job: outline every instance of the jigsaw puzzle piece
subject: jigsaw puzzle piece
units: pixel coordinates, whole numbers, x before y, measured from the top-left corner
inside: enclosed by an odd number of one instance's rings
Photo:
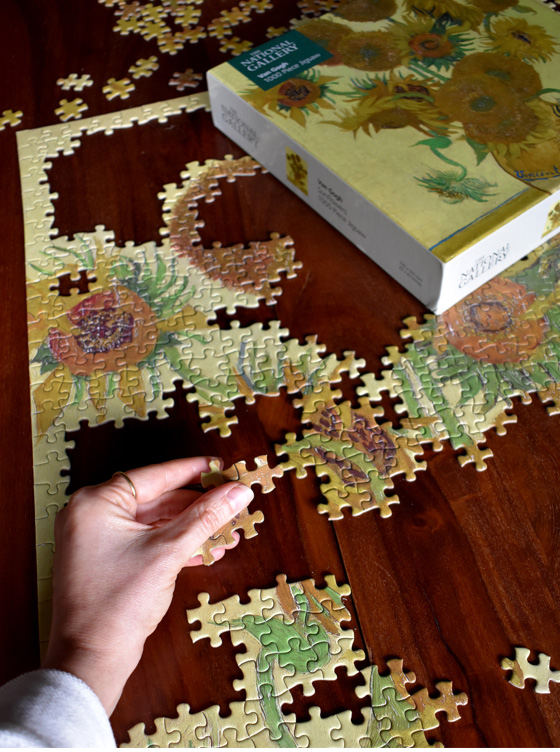
[[[236,531],[243,532],[246,539],[253,538],[258,534],[255,525],[264,521],[264,513],[260,510],[251,513],[246,509],[234,516],[234,518],[207,540],[192,556],[202,555],[202,560],[204,565],[211,565],[215,560],[213,554],[214,550],[236,542],[236,538],[232,535]]]
[[[550,693],[550,682],[560,683],[560,671],[550,669],[551,657],[543,653],[537,653],[537,662],[533,663],[529,661],[531,650],[525,647],[517,646],[515,649],[515,657],[513,660],[509,658],[504,658],[499,665],[506,671],[512,671],[508,680],[513,686],[524,689],[526,679],[531,679],[535,681],[535,693],[546,694]]]
[[[298,747],[317,747],[322,748],[339,747],[343,747],[347,746],[346,739],[340,736],[336,737],[336,732],[342,731],[342,725],[338,716],[334,715],[326,717],[321,717],[321,708],[316,706],[309,707],[310,720],[302,723],[297,723],[294,733]]]
[[[446,714],[448,721],[455,721],[460,720],[460,714],[457,706],[465,705],[469,702],[466,693],[453,693],[452,682],[440,681],[435,684],[438,694],[433,697],[430,696],[427,689],[421,689],[410,696],[417,710],[424,729],[427,730],[435,728],[439,726],[439,721],[436,717],[436,713],[443,712]]]

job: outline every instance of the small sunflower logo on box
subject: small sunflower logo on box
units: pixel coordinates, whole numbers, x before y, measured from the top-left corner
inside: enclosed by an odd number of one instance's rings
[[[286,173],[288,180],[302,192],[306,195],[308,195],[308,168],[307,163],[300,155],[288,148],[286,148]]]
[[[542,235],[543,237],[549,233],[560,228],[560,202],[557,202],[552,208],[549,212],[547,218],[544,230]]]

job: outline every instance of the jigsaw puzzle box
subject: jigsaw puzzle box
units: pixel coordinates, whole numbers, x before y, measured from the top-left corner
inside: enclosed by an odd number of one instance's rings
[[[316,19],[299,21],[295,29],[208,71],[208,84],[214,124],[249,153],[431,309],[439,314],[560,230],[560,15],[536,0],[344,0],[331,12]]]

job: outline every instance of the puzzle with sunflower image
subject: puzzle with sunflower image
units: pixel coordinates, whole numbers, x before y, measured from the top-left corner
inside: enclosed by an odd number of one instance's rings
[[[276,286],[282,275],[295,275],[299,267],[291,239],[274,234],[267,239],[226,247],[217,241],[205,249],[199,235],[201,202],[220,201],[220,181],[250,180],[260,168],[251,158],[223,158],[188,164],[177,183],[162,187],[162,243],[116,245],[113,232],[102,227],[67,238],[57,233],[48,178],[49,160],[78,149],[87,135],[169,118],[206,106],[206,99],[195,96],[19,134],[19,148],[25,219],[32,421],[33,425],[38,581],[42,640],[48,634],[54,516],[66,500],[69,443],[64,435],[85,420],[93,425],[113,421],[117,429],[126,418],[166,417],[166,395],[180,379],[188,391],[187,399],[197,404],[204,430],[216,430],[225,438],[235,430],[237,400],[252,404],[258,395],[276,396],[283,387],[300,413],[302,432],[289,434],[276,446],[277,464],[272,467],[262,458],[254,468],[237,464],[224,472],[224,479],[236,477],[270,491],[274,478],[288,471],[302,478],[312,469],[322,481],[317,511],[339,520],[347,507],[354,516],[373,509],[388,517],[399,498],[392,494],[394,476],[401,474],[411,481],[427,464],[421,460],[424,443],[438,449],[446,439],[458,450],[461,464],[472,462],[482,471],[491,452],[481,446],[490,427],[504,433],[514,396],[526,400],[536,391],[552,413],[560,409],[559,291],[560,246],[552,240],[440,317],[427,317],[424,323],[407,319],[403,336],[412,340],[402,352],[390,346],[382,374],[364,373],[367,364],[348,350],[340,360],[312,335],[300,343],[278,321],[219,327],[215,312],[256,308],[261,300],[273,303],[282,290]],[[401,425],[384,421],[380,401],[384,391],[400,401]],[[356,400],[344,401],[336,385],[346,373],[356,386]],[[235,523],[250,536],[262,517],[250,516]],[[221,540],[219,536],[202,552],[208,564]]]
[[[276,285],[282,273],[292,276],[297,269],[291,239],[274,233],[268,239],[225,248],[218,242],[204,249],[199,234],[198,207],[201,201],[213,202],[220,194],[219,182],[253,177],[260,168],[251,158],[229,158],[189,164],[179,183],[162,189],[162,243],[116,245],[114,233],[99,225],[94,232],[76,232],[72,238],[61,236],[54,226],[54,204],[48,181],[49,159],[74,152],[88,135],[158,121],[207,106],[205,97],[194,96],[20,134],[19,151],[25,219],[31,398],[33,429],[36,519],[41,640],[48,634],[55,513],[65,503],[69,469],[67,431],[78,428],[83,419],[94,425],[112,421],[118,430],[125,418],[147,419],[149,413],[165,419],[170,400],[163,397],[179,379],[191,390],[187,399],[197,402],[204,430],[215,429],[227,437],[237,419],[230,413],[239,397],[251,404],[258,394],[275,395],[281,386],[293,394],[324,380],[339,381],[344,370],[356,374],[357,364],[350,352],[341,360],[324,356],[314,336],[299,344],[278,322],[221,328],[213,322],[219,308],[233,314],[239,307],[256,308],[262,299],[272,305],[281,291]],[[284,469],[267,469],[258,457],[256,470],[243,469],[241,482],[260,482],[282,474]],[[236,527],[254,536],[257,513],[236,521]],[[218,534],[202,552],[206,563],[212,563],[212,551],[224,537]]]
[[[443,311],[559,231],[558,202],[560,195],[560,16],[538,0],[491,2],[486,0],[442,2],[407,0],[344,0],[320,18],[294,21],[292,30],[209,70],[208,78],[214,123],[437,314]]]
[[[426,747],[443,745],[428,740],[425,732],[439,727],[438,713],[443,713],[450,722],[460,720],[459,707],[469,701],[463,692],[454,692],[451,682],[437,682],[434,697],[423,687],[410,692],[406,685],[417,681],[414,672],[404,672],[402,659],[388,660],[389,673],[382,675],[374,664],[359,671],[355,664],[365,659],[364,651],[355,648],[353,629],[343,629],[342,622],[350,621],[351,615],[343,600],[351,594],[348,585],[339,586],[332,575],[326,575],[326,587],[318,588],[312,579],[289,583],[285,575],[278,575],[276,587],[250,590],[249,601],[242,604],[237,595],[212,604],[207,593],[199,594],[200,607],[187,611],[188,622],[202,625],[189,633],[192,640],[209,639],[214,649],[222,646],[222,634],[229,633],[234,646],[245,646],[246,652],[235,655],[244,678],[234,681],[234,688],[245,692],[246,700],[230,703],[230,715],[223,717],[217,705],[193,714],[188,704],[178,705],[176,718],[158,718],[153,721],[157,732],[148,735],[144,722],[139,723],[129,730],[129,741],[120,746],[128,748],[226,746],[279,748],[292,747]],[[285,712],[282,707],[293,702],[292,688],[301,687],[305,696],[313,696],[316,682],[336,680],[340,668],[352,676],[360,675],[362,682],[356,689],[356,696],[371,700],[362,710],[363,720],[358,724],[353,723],[350,709],[331,716],[322,716],[320,707],[310,707],[311,721],[297,722],[295,714]]]

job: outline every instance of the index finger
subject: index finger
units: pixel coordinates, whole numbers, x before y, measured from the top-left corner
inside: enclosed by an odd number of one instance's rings
[[[150,502],[167,492],[180,488],[191,483],[199,483],[202,472],[210,471],[210,463],[213,459],[221,464],[220,458],[210,457],[195,457],[191,458],[182,458],[127,471],[126,475],[134,485],[136,492],[136,502],[139,506]],[[126,479],[116,474],[107,484],[124,484],[126,490],[130,492]]]

